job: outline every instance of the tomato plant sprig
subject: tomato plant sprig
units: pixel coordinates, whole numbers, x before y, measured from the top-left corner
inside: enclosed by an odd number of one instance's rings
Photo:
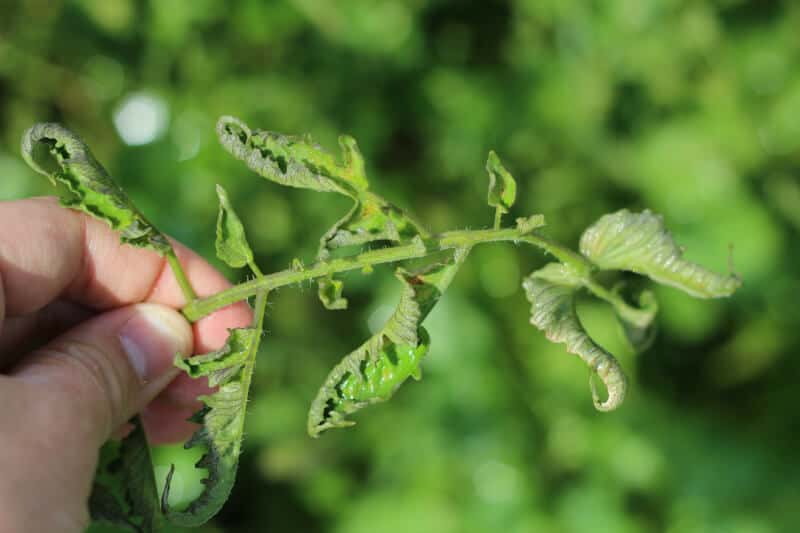
[[[168,506],[172,471],[158,501],[147,445],[139,420],[134,421],[135,430],[121,443],[104,446],[91,501],[92,517],[143,531],[157,531],[167,522],[189,527],[202,524],[218,512],[230,494],[238,466],[248,394],[264,325],[264,316],[270,291],[307,280],[317,280],[319,298],[326,308],[336,310],[348,307],[339,274],[353,270],[369,271],[378,264],[397,264],[396,276],[403,289],[394,312],[379,331],[343,358],[328,374],[309,410],[307,432],[315,438],[328,429],[353,425],[348,416],[369,405],[387,401],[408,378],[421,379],[421,366],[431,343],[423,324],[475,246],[499,241],[536,246],[557,260],[530,274],[522,285],[531,305],[531,323],[551,341],[565,344],[567,351],[578,356],[603,381],[608,395],[604,401],[590,379],[593,403],[599,411],[615,410],[625,398],[628,382],[617,360],[587,334],[575,310],[576,295],[582,290],[610,303],[632,349],[642,350],[652,341],[657,304],[653,292],[643,291],[634,304],[625,299],[619,287],[607,288],[596,275],[603,270],[632,271],[700,298],[729,297],[742,283],[735,274],[721,275],[685,260],[660,217],[647,210],[637,214],[624,210],[603,216],[583,233],[578,253],[540,233],[545,218],[538,214],[516,219],[515,224],[504,227],[502,221],[516,200],[517,183],[494,152],[490,152],[485,169],[489,172],[488,205],[495,209],[492,229],[458,230],[432,235],[411,215],[370,190],[363,159],[354,138],[343,136],[339,139],[342,156],[338,159],[305,136],[291,136],[250,128],[236,117],[221,117],[216,131],[223,147],[259,175],[281,185],[342,195],[352,200],[352,208],[321,237],[315,262],[306,267],[297,259],[287,270],[265,274],[256,264],[242,224],[222,187],[217,186],[219,201],[216,242],[217,256],[233,268],[249,268],[253,279],[204,298],[197,298],[166,236],[143,216],[77,135],[56,124],[36,124],[22,136],[22,154],[30,166],[64,188],[62,204],[108,222],[126,244],[152,249],[166,258],[187,301],[182,313],[193,322],[223,307],[255,296],[254,321],[249,327],[232,329],[222,349],[174,361],[176,365],[194,378],[205,377],[215,392],[200,398],[205,406],[190,419],[201,426],[184,447],[203,446],[206,452],[195,467],[208,470],[203,493],[183,511]]]

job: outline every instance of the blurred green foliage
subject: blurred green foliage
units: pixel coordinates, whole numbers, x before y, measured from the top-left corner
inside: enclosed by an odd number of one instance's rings
[[[530,327],[520,279],[545,261],[534,252],[501,245],[477,250],[426,325],[433,340],[422,383],[406,385],[391,403],[360,413],[357,427],[312,440],[305,435],[305,411],[329,368],[380,325],[398,293],[389,267],[345,279],[350,310],[326,313],[310,286],[279,292],[266,319],[269,333],[259,357],[239,478],[231,500],[206,531],[401,532],[793,532],[800,523],[799,423],[794,402],[800,365],[799,271],[800,239],[800,4],[786,0],[524,0],[469,2],[437,0],[160,0],[0,0],[0,199],[52,193],[47,183],[25,167],[18,153],[20,135],[32,123],[55,119],[78,131],[146,214],[164,229],[214,261],[215,182],[227,188],[266,271],[286,268],[294,257],[312,260],[319,235],[347,209],[346,200],[276,187],[251,173],[217,146],[212,125],[220,114],[235,114],[251,124],[286,133],[310,133],[333,150],[340,131],[359,140],[375,189],[414,212],[434,231],[491,225],[483,166],[488,149],[495,148],[519,182],[516,214],[545,213],[553,236],[575,245],[581,231],[606,211],[647,207],[661,213],[690,258],[724,273],[730,244],[744,286],[731,300],[699,301],[667,288],[658,288],[660,333],[653,348],[637,358],[625,350],[608,306],[588,301],[579,309],[591,334],[617,355],[633,379],[627,405],[610,415],[593,411],[584,365]],[[185,499],[198,484],[185,453],[166,447],[155,454],[162,466],[178,458]]]

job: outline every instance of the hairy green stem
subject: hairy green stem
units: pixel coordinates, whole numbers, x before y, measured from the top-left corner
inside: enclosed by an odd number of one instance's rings
[[[197,295],[189,282],[181,265],[173,249],[166,253],[166,258],[187,303],[190,304],[196,300],[197,300]]]
[[[317,263],[301,270],[289,269],[253,279],[206,298],[196,300],[191,302],[181,310],[189,321],[195,321],[221,308],[247,298],[261,290],[271,290],[284,286],[341,272],[365,268],[376,264],[396,262],[423,257],[434,251],[426,249],[425,244],[420,241],[413,244],[393,247],[366,252],[353,257],[341,258]]]
[[[362,269],[379,264],[399,262],[414,259],[422,258],[437,252],[461,248],[469,249],[475,245],[490,242],[524,242],[542,248],[570,266],[580,275],[589,278],[592,266],[586,259],[558,243],[540,235],[532,233],[535,228],[544,224],[543,219],[529,219],[529,223],[513,228],[451,231],[428,239],[417,239],[408,244],[367,251],[354,256],[333,259],[316,263],[300,270],[290,269],[256,278],[206,298],[193,300],[184,307],[182,312],[190,321],[195,321],[221,308],[247,298],[262,290],[271,290],[284,286],[347,271]]]

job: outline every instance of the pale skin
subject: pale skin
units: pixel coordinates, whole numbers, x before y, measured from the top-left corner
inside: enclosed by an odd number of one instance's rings
[[[195,397],[206,391],[204,384],[190,379],[171,366],[175,351],[185,355],[212,351],[223,345],[229,328],[246,326],[253,320],[248,306],[242,302],[223,308],[191,325],[178,311],[186,302],[165,261],[154,252],[122,244],[106,224],[60,206],[52,197],[0,203],[0,449],[0,532],[81,532],[88,523],[88,499],[99,449],[106,440],[124,431],[125,423],[140,412],[151,444],[184,441],[196,427],[184,420],[199,407]],[[225,278],[203,259],[179,243],[174,243],[176,253],[198,297],[210,295],[230,287]]]

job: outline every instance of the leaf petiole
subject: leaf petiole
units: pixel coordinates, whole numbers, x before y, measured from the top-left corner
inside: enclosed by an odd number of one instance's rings
[[[187,304],[197,300],[197,296],[188,279],[173,249],[170,249],[165,255],[169,265],[182,292]]]

